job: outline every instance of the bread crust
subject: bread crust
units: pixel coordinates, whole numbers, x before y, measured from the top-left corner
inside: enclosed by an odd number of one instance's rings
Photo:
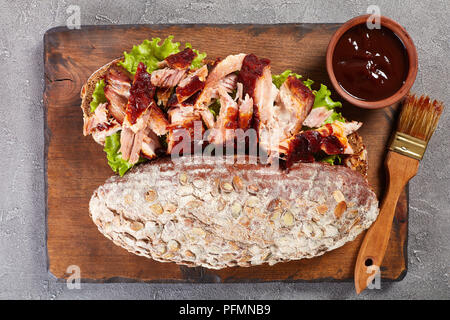
[[[81,107],[83,114],[85,118],[91,114],[90,109],[90,103],[92,100],[92,95],[95,89],[96,83],[102,79],[108,72],[110,68],[113,64],[117,63],[123,59],[123,57],[117,58],[101,67],[97,70],[88,78],[86,82],[82,87],[80,92],[81,102]]]
[[[233,163],[233,159],[204,158],[202,163],[192,163],[188,157],[183,157],[176,164],[169,159],[159,159],[149,164],[139,166],[121,178],[114,175],[94,192],[90,202],[90,214],[99,231],[116,244],[135,254],[163,262],[170,262],[190,266],[201,266],[214,269],[236,266],[249,266],[267,263],[271,265],[279,262],[314,257],[339,247],[352,240],[362,231],[368,228],[378,215],[378,200],[362,175],[344,166],[332,166],[321,163],[296,163],[288,172],[259,164],[249,163],[250,157],[245,164]]]

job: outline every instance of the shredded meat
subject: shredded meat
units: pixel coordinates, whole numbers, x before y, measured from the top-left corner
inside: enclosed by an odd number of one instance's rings
[[[178,53],[169,56],[164,60],[169,68],[176,69],[185,69],[189,68],[190,65],[197,55],[191,48],[185,48],[184,50]]]
[[[311,110],[311,111],[305,120],[304,119],[303,125],[312,128],[317,128],[323,125],[323,123],[333,112],[333,110],[329,110],[325,107],[319,107]]]
[[[221,79],[230,74],[237,71],[241,70],[243,61],[246,55],[242,53],[235,55],[230,55],[216,64],[210,73],[206,80],[205,86],[197,100],[195,106],[196,109],[201,110],[205,110],[210,103],[216,93],[217,95],[217,87]]]
[[[301,132],[294,136],[284,141],[280,145],[280,152],[285,155],[287,166],[290,166],[294,161],[310,162],[314,162],[314,155],[321,151],[328,155],[345,154],[353,154],[353,150],[347,138],[347,136],[356,131],[362,124],[356,121],[345,123],[338,121],[336,121],[330,124],[327,124],[317,129]]]
[[[182,69],[182,70],[167,68],[162,68],[164,69],[159,69],[152,72],[151,77],[151,84],[156,87],[160,87],[165,88],[175,87],[181,80],[184,76],[186,72],[186,70]]]
[[[204,88],[206,78],[208,74],[208,70],[206,65],[187,76],[177,85],[176,91],[177,101],[181,103],[190,98],[191,96],[200,91]]]
[[[221,108],[217,120],[211,133],[208,138],[210,143],[219,144],[224,144],[228,142],[233,141],[235,136],[234,130],[238,128],[238,108],[237,104],[222,86],[218,90],[220,98]]]

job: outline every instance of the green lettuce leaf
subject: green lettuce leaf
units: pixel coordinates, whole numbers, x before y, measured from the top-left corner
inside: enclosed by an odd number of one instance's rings
[[[121,153],[119,152],[120,148],[120,131],[108,136],[105,140],[104,151],[106,152],[107,156],[108,163],[112,170],[122,176],[130,169],[134,166],[134,165],[123,159]],[[146,159],[141,157],[136,164],[141,163],[146,161]]]
[[[321,162],[325,162],[330,164],[331,165],[337,165],[342,163],[342,158],[338,155],[329,155],[320,160]]]
[[[205,53],[201,53],[196,49],[192,49],[192,47],[190,43],[186,43],[185,46],[186,48],[190,48],[195,52],[197,56],[194,59],[191,64],[191,68],[196,69],[197,69],[203,66],[203,61],[206,57],[208,55],[204,52]]]
[[[105,103],[107,101],[104,93],[105,81],[102,79],[96,83],[95,88],[92,95],[92,100],[90,103],[90,111],[91,113],[95,112],[95,111],[99,104]]]
[[[216,101],[209,106],[209,109],[213,115],[215,119],[216,119],[219,114],[221,106],[219,99],[216,100]]]
[[[333,112],[324,122],[324,124],[331,123],[336,122],[334,121],[346,122],[345,118],[344,118],[340,112],[333,111]]]
[[[338,107],[342,107],[342,106],[341,102],[333,101],[330,96],[331,96],[331,92],[325,85],[321,84],[319,89],[320,90],[312,92],[315,94],[315,99],[314,103],[313,108],[324,107],[325,107],[329,110],[331,110]]]
[[[325,107],[329,110],[333,110],[333,112],[323,123],[331,123],[335,121],[345,122],[345,118],[343,117],[341,113],[336,111],[335,108],[339,108],[342,107],[342,102],[336,102],[331,99],[331,92],[325,85],[321,84],[320,89],[314,92],[315,96],[315,100],[314,103],[313,108]]]
[[[138,64],[142,61],[147,67],[147,72],[151,73],[153,71],[157,69],[157,63],[165,59],[170,55],[180,52],[180,42],[173,42],[173,36],[169,36],[159,45],[161,38],[152,38],[152,40],[145,40],[138,46],[135,45],[129,53],[124,52],[124,60],[118,63],[131,73],[135,74]],[[202,60],[206,57],[206,53],[199,53],[198,50],[192,49],[198,55],[191,64],[192,68],[198,68],[202,66]],[[185,47],[191,48],[191,44],[187,43]]]
[[[278,89],[279,89],[289,76],[293,76],[297,78],[298,79],[302,78],[302,76],[293,72],[292,71],[288,69],[278,75],[272,75],[272,81]],[[311,87],[311,85],[315,82],[310,79],[304,81],[303,82],[308,88],[312,90]]]
[[[304,81],[303,80],[304,85],[310,89],[311,91],[312,89],[312,87],[311,87],[314,82],[313,80],[309,79]]]

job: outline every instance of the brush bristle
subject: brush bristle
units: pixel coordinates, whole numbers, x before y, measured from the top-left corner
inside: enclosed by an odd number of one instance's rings
[[[422,140],[428,142],[436,128],[439,119],[444,108],[443,103],[435,100],[433,101],[427,96],[422,95],[419,99],[414,95],[408,95],[404,102],[402,110],[399,119],[398,131]]]

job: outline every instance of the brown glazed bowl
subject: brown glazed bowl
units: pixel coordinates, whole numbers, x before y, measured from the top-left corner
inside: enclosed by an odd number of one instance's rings
[[[370,16],[371,15],[362,15],[352,19],[343,24],[335,33],[332,37],[328,45],[326,55],[326,64],[328,75],[335,90],[346,100],[350,103],[361,108],[372,109],[377,109],[386,107],[396,103],[406,96],[413,84],[416,78],[418,67],[418,58],[416,49],[412,39],[403,27],[393,20],[383,16],[380,17],[380,21],[381,25],[391,30],[398,36],[405,46],[409,60],[409,70],[405,82],[397,92],[391,96],[382,100],[374,101],[365,101],[357,99],[346,92],[339,84],[335,76],[332,63],[334,50],[338,41],[345,32],[354,26],[365,23]]]

